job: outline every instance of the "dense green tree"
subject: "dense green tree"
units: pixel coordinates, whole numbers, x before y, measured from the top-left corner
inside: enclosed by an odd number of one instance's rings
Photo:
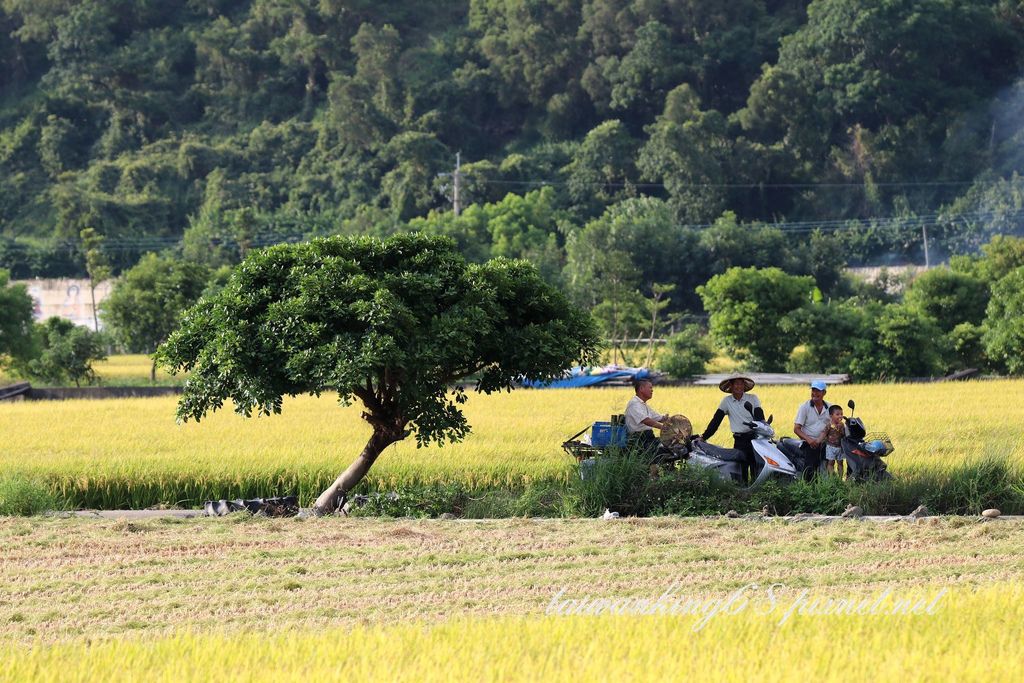
[[[966,322],[956,325],[949,334],[949,343],[952,361],[955,368],[959,370],[988,368],[990,364],[987,357],[984,345],[985,327]]]
[[[446,148],[430,133],[404,132],[397,135],[387,142],[381,150],[381,156],[392,168],[382,177],[380,191],[397,220],[405,221],[417,215],[422,215],[437,202],[438,194],[435,189],[435,181],[439,173],[447,166],[449,157]]]
[[[556,205],[555,192],[549,187],[522,195],[509,194],[501,202],[484,206],[488,219],[488,230],[491,236],[491,255],[495,257],[522,258],[534,263],[545,280],[552,284],[560,284],[563,262],[562,235],[569,230],[568,218]]]
[[[686,326],[679,332],[669,337],[666,346],[660,352],[657,359],[657,368],[678,379],[689,379],[697,375],[703,374],[707,365],[715,356],[715,351],[706,333],[699,325],[692,324]]]
[[[732,268],[713,277],[704,285],[697,288],[709,317],[711,335],[722,347],[754,369],[766,372],[783,371],[788,356],[799,341],[779,327],[778,320],[809,301],[814,283],[810,277],[790,275],[777,268]]]
[[[987,307],[983,342],[986,354],[990,361],[999,369],[1014,375],[1024,374],[1024,265],[1009,272],[992,286],[992,296]]]
[[[654,283],[671,284],[679,294],[677,306],[692,305],[693,299],[686,296],[694,287],[693,272],[704,272],[694,247],[697,241],[697,233],[681,228],[675,220],[671,209],[665,202],[651,198],[638,198],[624,201],[612,206],[601,216],[567,237],[565,279],[570,292],[581,304],[594,305],[606,299],[614,300],[633,291],[649,292]]]
[[[779,329],[804,349],[793,354],[787,363],[786,369],[791,372],[810,373],[848,373],[854,354],[854,346],[869,333],[868,320],[882,309],[876,304],[866,307],[855,301],[834,301],[830,302],[809,302],[779,319]]]
[[[581,62],[577,33],[580,22],[580,4],[564,0],[518,0],[514,2],[499,0],[470,0],[469,29],[480,32],[479,48],[505,85],[498,94],[506,103],[525,102],[542,107],[547,105],[552,97],[564,91],[567,83],[578,70]]]
[[[358,398],[373,432],[361,454],[316,501],[314,509],[322,514],[336,510],[387,446],[414,433],[418,444],[461,440],[470,428],[458,406],[468,399],[462,388],[451,389],[451,382],[478,373],[477,390],[487,392],[510,389],[522,379],[546,379],[557,375],[575,362],[592,362],[597,338],[587,315],[572,308],[559,292],[544,283],[530,263],[500,259],[468,266],[450,239],[414,233],[395,236],[386,240],[331,238],[298,245],[283,245],[252,253],[234,272],[224,288],[186,313],[181,326],[157,353],[169,371],[192,373],[178,407],[178,418],[198,420],[230,399],[240,415],[280,413],[284,395],[336,391],[344,404]]]
[[[610,120],[602,123],[590,131],[573,154],[572,162],[566,167],[568,178],[567,184],[569,195],[576,204],[586,207],[588,213],[626,197],[633,189],[628,184],[636,178],[635,159],[637,151],[637,141],[633,139],[626,127],[619,120]]]
[[[745,225],[739,222],[735,214],[727,212],[715,220],[709,228],[701,231],[699,240],[700,256],[707,277],[721,273],[732,267],[755,267],[759,268],[776,267],[789,272],[797,272],[802,264],[793,252],[793,242],[781,230],[762,224]]]
[[[457,216],[451,211],[432,211],[426,217],[413,219],[408,223],[413,230],[428,234],[445,236],[454,240],[459,250],[467,260],[473,263],[481,263],[491,258],[491,244],[492,236],[489,227],[489,212],[483,205],[475,204],[468,207]]]
[[[926,169],[930,177],[941,177],[947,170],[942,148],[953,131],[947,124],[950,117],[973,109],[1016,75],[1021,46],[1020,37],[998,18],[991,3],[950,0],[885,0],[868,4],[847,0],[817,0],[809,5],[807,23],[783,41],[777,63],[768,66],[751,89],[748,102],[739,119],[745,130],[759,140],[779,144],[818,181],[830,178],[864,183],[867,195],[823,188],[813,197],[825,206],[859,212],[872,209],[871,189],[874,184],[912,176]],[[935,186],[920,194],[919,201],[935,202]],[[948,172],[967,173],[979,170],[948,167]],[[983,138],[972,144],[984,145]]]
[[[24,285],[10,285],[8,271],[0,269],[0,368],[13,362],[21,364],[26,362],[36,353],[33,317],[33,302]]]
[[[980,324],[984,318],[990,294],[988,284],[981,279],[945,268],[936,268],[927,271],[915,278],[905,296],[906,303],[917,308],[934,319],[943,333],[949,333],[958,325],[962,323]]]
[[[727,208],[725,187],[731,178],[731,144],[727,135],[725,118],[716,111],[702,111],[697,96],[689,86],[684,84],[671,91],[666,100],[664,114],[646,130],[649,137],[640,152],[637,163],[644,180],[664,184],[676,216],[681,221],[689,223],[706,223],[718,216]]]
[[[205,265],[152,254],[144,255],[138,264],[123,274],[116,282],[108,298],[101,307],[105,327],[121,347],[131,353],[154,354],[157,349],[178,326],[181,314],[195,303],[208,287],[210,272]],[[154,359],[151,371],[151,381],[155,381],[156,363]]]
[[[106,358],[104,338],[102,334],[77,325],[63,318],[53,317],[38,325],[41,351],[38,357],[31,359],[27,364],[27,372],[30,377],[54,384],[70,381],[81,387],[82,382],[89,384],[97,383],[98,379],[91,363]]]
[[[849,374],[855,379],[868,381],[891,380],[900,378],[931,377],[945,372],[947,368],[946,358],[949,354],[948,340],[932,319],[914,307],[901,304],[891,304],[882,307],[878,314],[868,316],[866,324],[861,330],[861,336],[852,341],[852,355],[849,365]]]
[[[1024,223],[1024,178],[1015,171],[1007,178],[998,178],[986,173],[981,175],[965,193],[941,212],[939,224],[931,230],[930,237],[935,240],[945,249],[956,254],[969,254],[994,242],[998,245],[1002,234],[1020,233]],[[997,245],[988,249],[1000,249]]]
[[[1024,238],[1007,235],[996,235],[986,244],[981,247],[982,255],[978,262],[977,276],[993,284],[1020,267],[1024,265]]]

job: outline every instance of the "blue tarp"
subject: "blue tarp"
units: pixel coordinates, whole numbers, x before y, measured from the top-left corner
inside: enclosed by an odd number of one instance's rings
[[[524,382],[524,386],[536,388],[570,388],[594,386],[614,380],[623,380],[632,381],[638,379],[648,378],[652,375],[648,368],[586,368],[574,367],[570,372],[570,376],[566,378],[547,383],[537,382]]]

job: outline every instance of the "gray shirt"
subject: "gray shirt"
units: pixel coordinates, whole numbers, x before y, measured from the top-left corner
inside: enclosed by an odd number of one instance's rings
[[[807,437],[816,440],[820,440],[830,420],[828,410],[831,404],[824,402],[820,414],[815,408],[809,400],[801,404],[798,410],[795,421],[795,425],[801,426]]]
[[[743,403],[750,402],[752,410],[762,406],[758,397],[753,394],[744,393],[738,401],[730,394],[723,398],[718,408],[728,416],[730,429],[734,434],[741,433],[746,433],[751,430],[744,424],[754,419],[750,412],[748,412]]]

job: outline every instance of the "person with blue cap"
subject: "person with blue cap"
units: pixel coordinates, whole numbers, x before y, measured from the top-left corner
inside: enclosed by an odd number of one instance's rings
[[[804,479],[810,479],[816,474],[821,462],[824,445],[825,432],[830,420],[829,413],[829,404],[823,400],[828,388],[823,380],[815,380],[810,383],[811,393],[810,400],[802,404],[798,409],[794,425],[794,433],[802,440],[801,449],[804,458]]]

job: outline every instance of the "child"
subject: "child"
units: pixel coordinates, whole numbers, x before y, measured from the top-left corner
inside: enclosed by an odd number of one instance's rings
[[[846,434],[846,427],[843,421],[843,411],[841,405],[830,405],[829,410],[829,421],[824,433],[824,439],[826,446],[826,472],[830,475],[837,473],[841,478],[843,474],[843,462],[844,458],[842,450],[841,441]]]

